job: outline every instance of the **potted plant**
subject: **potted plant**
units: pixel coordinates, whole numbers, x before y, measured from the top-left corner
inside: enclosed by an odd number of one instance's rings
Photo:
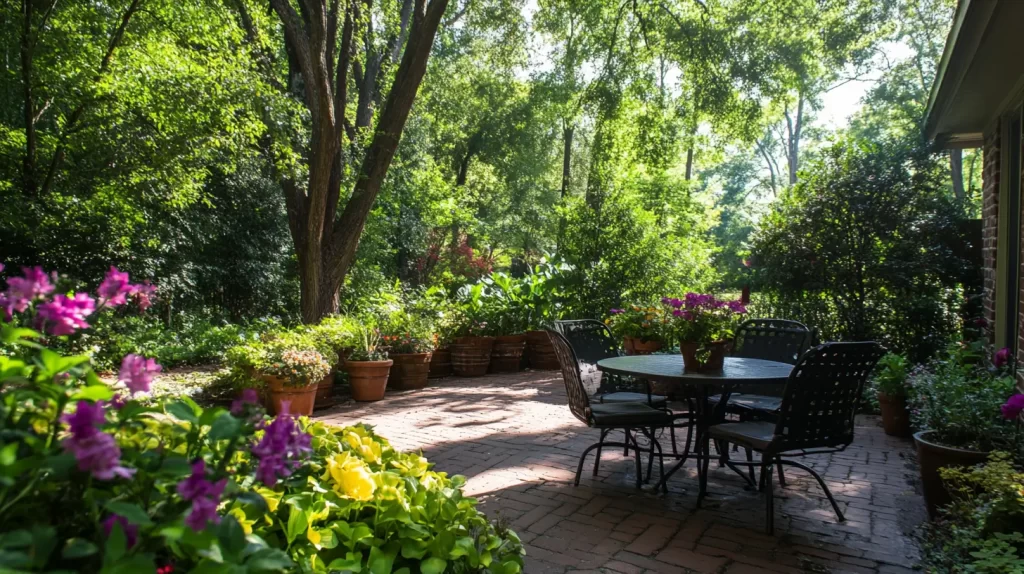
[[[386,328],[388,334],[382,336],[383,344],[387,346],[389,358],[394,362],[388,376],[387,387],[396,390],[414,390],[426,387],[433,348],[433,340],[429,328],[421,321],[403,312],[391,317]]]
[[[493,326],[489,321],[491,309],[483,294],[484,286],[481,282],[463,287],[459,292],[459,297],[463,302],[459,309],[455,338],[452,347],[452,365],[454,374],[458,376],[482,376],[487,372],[494,343]]]
[[[363,326],[358,329],[355,342],[357,346],[352,350],[345,362],[343,367],[349,377],[352,398],[357,401],[374,401],[381,400],[384,396],[389,374],[393,361],[388,357],[388,353],[382,346],[379,332],[374,328]]]
[[[683,299],[673,298],[663,298],[662,302],[669,319],[669,331],[680,343],[680,349],[683,356],[684,367],[687,371],[700,372],[717,371],[723,368],[725,356],[731,348],[734,331],[739,321],[746,312],[746,308],[740,300],[730,301],[720,300],[709,294],[688,293]]]
[[[654,306],[633,304],[621,309],[610,309],[610,316],[605,322],[614,335],[622,340],[626,355],[646,355],[659,351],[664,345],[665,314],[663,309]]]
[[[909,372],[909,363],[905,357],[892,353],[888,353],[880,359],[877,365],[877,370],[872,382],[877,394],[884,432],[888,435],[894,436],[905,437],[910,435],[910,419],[907,407],[907,379]]]
[[[285,339],[278,339],[266,342],[256,366],[257,372],[266,385],[270,401],[270,407],[276,414],[287,413],[294,415],[307,416],[312,414],[317,390],[317,384],[329,374],[331,366],[315,348],[305,348]]]
[[[526,333],[528,322],[528,312],[519,299],[510,299],[501,300],[495,307],[493,314],[496,333],[500,333],[496,338],[492,349],[489,370],[495,373],[519,372],[526,343]]]
[[[1008,351],[997,352],[993,367],[980,360],[982,344],[977,342],[969,344],[956,343],[934,360],[913,370],[908,379],[911,419],[914,427],[921,430],[914,434],[922,483],[929,514],[934,518],[938,508],[950,502],[950,497],[941,480],[939,468],[972,466],[984,462],[991,451],[1005,449],[1014,442],[1015,426],[1004,419],[1008,414],[1017,415],[1003,408],[1015,390],[1015,381],[1008,367]]]

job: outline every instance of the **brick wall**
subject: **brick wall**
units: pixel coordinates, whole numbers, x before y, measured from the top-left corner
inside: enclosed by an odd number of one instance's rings
[[[984,272],[983,310],[989,344],[995,344],[994,334],[996,297],[997,240],[999,214],[998,213],[1000,162],[1000,141],[999,130],[995,129],[985,137],[983,152],[984,169],[983,174],[982,219],[982,252]]]

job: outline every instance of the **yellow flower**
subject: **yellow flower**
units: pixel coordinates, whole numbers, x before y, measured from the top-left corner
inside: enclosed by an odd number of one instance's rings
[[[242,509],[237,507],[231,509],[228,513],[236,518],[238,522],[241,526],[245,534],[252,534],[252,526],[256,520],[249,520]]]
[[[269,512],[272,513],[276,512],[283,495],[267,488],[257,488],[256,490],[264,499],[267,505]]]
[[[360,436],[356,433],[350,431],[345,434],[343,438],[344,442],[361,455],[365,459],[371,462],[379,463],[381,458],[381,446],[369,436]]]
[[[319,547],[321,540],[321,536],[312,526],[308,526],[306,535],[308,540],[314,545]]]
[[[371,474],[365,464],[357,458],[352,456],[350,452],[342,452],[328,460],[328,467],[323,479],[331,479],[334,483],[333,487],[336,493],[341,496],[361,501],[371,500],[376,489],[376,485]]]

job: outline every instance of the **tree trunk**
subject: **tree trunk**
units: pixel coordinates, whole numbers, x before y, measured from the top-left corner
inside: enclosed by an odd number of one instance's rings
[[[574,133],[574,127],[564,122],[563,131],[563,160],[562,173],[561,192],[560,197],[564,200],[567,195],[569,186],[571,181],[571,158]]]
[[[965,192],[963,178],[963,158],[961,149],[949,149],[950,160],[951,176],[954,194],[959,201],[965,199]]]
[[[23,85],[24,109],[24,119],[26,142],[22,173],[24,193],[29,196],[35,196],[37,192],[37,186],[35,177],[36,153],[36,141],[34,99],[32,89],[32,72],[33,60],[32,51],[31,28],[33,13],[33,0],[22,0],[23,24],[20,42],[21,72]]]
[[[799,147],[801,136],[803,115],[804,101],[801,90],[798,94],[797,108],[795,118],[790,116],[788,109],[785,112],[785,117],[787,124],[788,135],[787,150],[787,161],[789,173],[789,184],[792,185],[797,182],[797,178],[799,162]]]
[[[693,157],[694,155],[693,145],[691,144],[687,151],[686,163],[685,172],[685,180],[690,181],[692,176]]]

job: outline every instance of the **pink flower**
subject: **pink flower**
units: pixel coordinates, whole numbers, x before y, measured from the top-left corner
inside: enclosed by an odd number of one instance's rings
[[[90,403],[86,401],[78,401],[74,414],[66,415],[61,419],[69,424],[70,435],[61,442],[65,451],[75,456],[79,470],[91,473],[93,477],[99,480],[111,480],[116,477],[129,478],[135,473],[135,469],[125,468],[120,465],[121,452],[114,438],[110,435],[102,432],[99,428],[105,421],[102,403]]]
[[[130,523],[125,517],[115,514],[111,514],[102,524],[105,536],[109,538],[115,524],[120,525],[122,531],[125,535],[128,548],[134,547],[137,541],[138,526]]]
[[[117,306],[125,304],[127,300],[127,296],[135,292],[136,287],[129,283],[129,275],[124,272],[120,272],[116,267],[111,266],[98,289],[98,295],[101,302],[99,307],[113,306]]]
[[[234,400],[231,405],[230,410],[231,414],[237,416],[241,415],[244,412],[246,405],[255,405],[259,403],[259,397],[257,391],[251,388],[247,388],[242,392],[242,396]]]
[[[259,464],[256,475],[259,480],[268,486],[274,486],[279,478],[287,478],[301,464],[301,460],[310,452],[311,436],[303,431],[291,416],[285,414],[277,416],[270,424],[263,424],[264,435],[258,444],[252,447],[251,452],[259,460]]]
[[[3,306],[9,315],[10,311],[24,312],[32,301],[48,294],[54,290],[54,286],[50,282],[49,276],[39,266],[31,268],[27,267],[23,268],[23,277],[13,277],[7,280],[8,289],[4,295],[4,301]]]
[[[85,320],[95,309],[95,302],[87,293],[77,293],[71,298],[59,293],[52,300],[38,306],[37,324],[41,327],[45,326],[49,334],[56,336],[68,335],[72,334],[78,329],[84,329],[90,326]]]
[[[995,353],[993,358],[993,362],[994,366],[998,368],[1002,367],[1008,363],[1010,359],[1010,350],[1005,347]]]
[[[134,285],[135,294],[139,308],[144,311],[152,305],[152,297],[158,288],[156,286],[151,284],[147,279],[140,284]]]
[[[1024,412],[1024,394],[1018,394],[1020,393],[1012,395],[1001,408],[1001,413],[1004,419],[1011,420],[1017,420],[1020,416],[1021,412]]]
[[[119,381],[124,383],[132,393],[145,392],[149,392],[151,384],[153,378],[153,374],[158,373],[163,369],[153,358],[146,359],[145,357],[135,354],[129,354],[124,357],[122,363],[119,374]]]
[[[738,314],[743,314],[747,312],[745,305],[741,301],[735,300],[737,301],[731,301],[727,303],[729,309]]]
[[[195,462],[192,467],[192,474],[187,478],[179,483],[176,488],[177,492],[184,500],[192,502],[192,507],[184,523],[194,530],[199,531],[204,529],[209,522],[218,523],[221,518],[215,513],[227,480],[223,479],[215,483],[210,482],[206,477],[206,469],[205,462],[200,459]]]

